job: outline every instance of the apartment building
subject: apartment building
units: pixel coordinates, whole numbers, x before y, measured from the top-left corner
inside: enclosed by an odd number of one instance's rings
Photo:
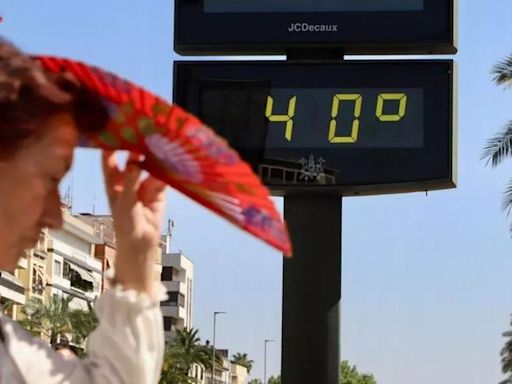
[[[105,277],[105,272],[115,266],[116,241],[112,218],[108,215],[100,215],[82,214],[72,215],[69,208],[64,205],[63,210],[63,228],[59,230],[44,229],[37,244],[33,249],[25,251],[14,274],[0,271],[0,306],[9,303],[5,311],[10,318],[18,319],[21,313],[21,307],[28,299],[35,298],[45,302],[54,295],[71,296],[73,299],[70,304],[73,309],[88,309],[88,303],[92,303],[103,291],[109,287],[108,281]],[[155,247],[155,279],[159,282],[162,271],[161,262],[162,253],[160,247]]]
[[[98,241],[94,248],[94,257],[101,262],[102,278],[102,292],[109,288],[110,288],[109,280],[105,278],[105,273],[114,267],[115,263],[117,249],[113,218],[109,215],[97,215],[82,213],[74,216],[90,226],[91,226],[95,237]]]
[[[101,262],[103,274],[102,283],[102,291],[110,288],[109,281],[105,276],[105,272],[115,267],[117,248],[117,244],[115,235],[113,218],[109,215],[95,215],[81,213],[83,214],[75,215],[75,217],[91,226],[95,237],[99,241],[95,246],[94,257]],[[161,259],[162,261],[162,255],[161,246],[155,247],[153,256],[155,264],[155,280],[160,282],[160,276],[162,272]]]
[[[0,307],[5,308],[5,313],[10,317],[14,319],[18,319],[18,314],[22,305],[26,303],[25,291],[25,287],[23,283],[20,279],[20,270],[27,270],[28,266],[28,261],[25,254],[23,255],[18,263],[18,268],[13,274],[5,271],[0,271]]]
[[[177,329],[192,328],[194,266],[191,260],[181,252],[170,253],[170,233],[163,237],[161,245],[162,251],[162,265],[161,280],[167,291],[168,299],[161,303],[161,308],[164,318],[163,317],[166,340],[170,340],[173,332]]]
[[[17,268],[16,273],[24,288],[25,301],[34,297],[44,301],[45,297],[47,278],[47,272],[48,254],[47,250],[48,238],[48,231],[45,229],[41,231],[39,239],[34,248],[29,250],[25,251],[26,267]],[[17,311],[12,314],[12,318],[19,319],[21,314],[21,305],[16,305]]]
[[[214,380],[212,380],[212,374],[211,369],[207,369],[197,364],[193,365],[189,374],[195,384],[247,384],[248,378],[248,369],[229,360],[229,351],[224,349],[220,350],[216,350],[217,355],[222,358],[222,364],[216,367],[214,373]]]
[[[230,367],[231,383],[229,384],[247,384],[249,375],[247,368],[244,366],[239,365],[232,362],[231,361]]]
[[[87,303],[91,303],[102,293],[103,270],[102,262],[95,257],[95,246],[101,243],[101,239],[96,236],[93,227],[79,218],[72,215],[67,209],[63,213],[64,224],[61,230],[48,229],[48,240],[47,247],[48,259],[46,265],[46,291],[48,296],[59,295],[74,297],[70,304],[72,308],[88,310]]]

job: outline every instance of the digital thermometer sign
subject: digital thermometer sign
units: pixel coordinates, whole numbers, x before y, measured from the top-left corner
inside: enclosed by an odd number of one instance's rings
[[[447,60],[434,61],[402,61],[380,62],[355,61],[336,63],[239,62],[181,62],[175,64],[175,101],[199,117],[227,139],[253,167],[263,180],[276,194],[308,190],[332,192],[343,194],[358,193],[397,192],[454,187],[453,159],[454,155],[453,124],[453,63]]]
[[[248,0],[176,0],[175,11],[175,50],[181,54],[287,54],[290,50],[315,47],[328,49],[339,48],[346,54],[433,54],[452,54],[456,52],[455,19],[457,0]]]

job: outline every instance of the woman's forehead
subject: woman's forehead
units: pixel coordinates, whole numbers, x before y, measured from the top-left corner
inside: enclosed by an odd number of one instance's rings
[[[70,114],[62,113],[63,114],[52,115],[47,119],[42,128],[44,132],[42,140],[47,143],[51,144],[55,144],[60,147],[66,148],[67,147],[72,149],[78,144],[78,132],[74,121]]]
[[[44,162],[49,163],[59,162],[59,167],[63,167],[63,172],[67,172],[71,165],[74,149],[77,145],[78,141],[78,133],[74,121],[70,115],[66,114],[52,116],[46,120],[42,127],[42,134],[34,138],[33,147],[37,153],[31,152],[39,158]]]

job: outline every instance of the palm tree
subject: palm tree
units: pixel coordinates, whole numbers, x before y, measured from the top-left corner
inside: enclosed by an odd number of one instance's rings
[[[168,345],[165,350],[162,369],[159,384],[188,384],[192,382],[186,373],[183,373],[179,361],[181,356],[176,347]]]
[[[59,336],[65,335],[66,333],[70,333],[71,329],[69,304],[73,297],[52,296],[48,303],[44,304],[41,300],[32,298],[23,306],[23,311],[27,317],[19,322],[22,326],[35,335],[40,336],[47,337],[52,345],[56,343]]]
[[[247,368],[249,375],[251,371],[253,366],[254,361],[249,359],[247,353],[236,353],[236,354],[232,356],[232,362]]]
[[[512,120],[505,125],[503,130],[490,139],[485,146],[482,158],[495,167],[502,163],[507,158],[512,156]],[[493,67],[492,72],[494,76],[494,83],[507,87],[512,87],[512,55],[511,55],[500,62]],[[512,208],[512,180],[504,193],[503,204],[503,209],[509,214]]]
[[[23,312],[27,316],[19,322],[23,327],[36,336],[42,336],[49,339],[52,345],[56,343],[59,337],[72,333],[73,340],[77,344],[81,344],[88,336],[97,325],[97,319],[91,306],[89,304],[89,311],[76,310],[72,310],[69,305],[74,297],[52,296],[46,305],[41,300],[33,298],[28,301],[23,308]]]
[[[489,140],[484,150],[482,158],[487,159],[487,163],[491,163],[492,167],[496,167],[509,157],[512,157],[512,119],[505,126],[502,131]],[[492,73],[494,76],[494,83],[507,87],[512,87],[512,55],[509,56],[494,66]],[[507,379],[501,382],[501,384],[512,384],[512,333],[508,331],[505,335],[510,336],[505,345],[501,351],[501,356],[502,370],[504,374],[509,375]],[[502,206],[506,214],[510,214],[512,207],[512,180],[505,191]]]
[[[92,305],[89,301],[87,304],[88,307],[88,311],[78,310],[72,310],[70,313],[70,317],[71,329],[73,337],[73,342],[80,345],[84,343],[88,337],[97,326],[98,325],[98,321]]]
[[[4,314],[7,314],[10,309],[14,306],[14,302],[12,300],[8,300],[8,299],[3,303],[5,304],[0,304],[0,312]],[[1,300],[1,295],[0,298]]]
[[[161,377],[160,384],[186,384],[190,383],[192,379],[188,377],[188,375],[194,363],[202,366],[206,370],[211,369],[212,365],[212,357],[213,349],[209,346],[201,345],[197,329],[191,328],[192,329],[177,330],[173,338],[166,348],[164,359],[164,363]],[[222,365],[222,358],[216,353],[216,365]]]
[[[174,355],[178,357],[181,367],[183,373],[188,373],[194,363],[196,363],[204,367],[211,366],[211,354],[209,354],[209,350],[204,346],[200,345],[200,340],[197,329],[191,328],[192,329],[176,330],[176,334],[170,347],[173,351]]]
[[[500,353],[501,357],[502,370],[503,374],[509,376],[503,381],[499,384],[512,384],[512,331],[504,332],[504,336],[509,338],[508,339],[505,344]],[[512,327],[512,320],[511,325]]]

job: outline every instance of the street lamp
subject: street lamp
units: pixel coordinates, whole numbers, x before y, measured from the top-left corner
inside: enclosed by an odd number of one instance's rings
[[[263,384],[267,384],[266,371],[266,363],[267,359],[266,355],[267,355],[266,351],[267,347],[267,343],[272,342],[276,341],[275,340],[269,339],[265,339],[264,342],[264,380]]]
[[[214,384],[215,361],[215,347],[216,327],[216,316],[220,314],[225,314],[228,312],[216,311],[213,314],[213,321],[214,319],[213,328],[213,343],[212,362],[212,367],[211,384]]]

